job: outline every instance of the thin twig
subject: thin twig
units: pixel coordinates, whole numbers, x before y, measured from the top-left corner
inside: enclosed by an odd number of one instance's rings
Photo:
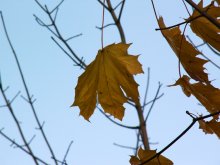
[[[97,107],[96,107],[105,117],[115,124],[121,127],[129,129],[140,129],[140,127],[138,126],[129,126],[121,124],[115,121],[109,117],[109,116],[104,113],[106,112],[103,112],[101,108]]]
[[[113,145],[118,146],[118,147],[127,149],[136,150],[136,149],[137,148],[128,146],[117,144],[118,143],[113,143]]]
[[[220,56],[220,52],[219,52],[213,48],[210,44],[206,43],[206,44],[213,53],[219,56]]]
[[[146,123],[148,119],[152,110],[155,103],[157,99],[158,95],[160,91],[160,89],[162,85],[159,81],[158,86],[158,88],[154,98],[150,107],[146,116],[145,121]]]
[[[191,129],[197,121],[201,120],[214,116],[218,114],[220,114],[220,112],[215,112],[215,113],[200,117],[194,118],[192,120],[191,124],[189,124],[189,126],[180,134],[172,141],[165,147],[159,152],[153,156],[149,158],[149,159],[145,161],[138,165],[143,165],[149,162],[155,158],[158,157],[169,148],[176,142]]]
[[[120,5],[121,5],[124,0],[123,0],[117,4],[114,8],[115,11]]]
[[[101,0],[97,0],[101,5],[105,7],[105,9],[109,11],[108,5],[107,7]]]
[[[28,144],[24,135],[23,131],[17,118],[16,115],[15,115],[10,103],[7,98],[5,94],[5,90],[3,90],[2,85],[0,89],[6,104],[9,110],[11,115],[12,115],[13,119],[15,122],[21,137],[25,145],[30,153],[31,157],[32,157],[36,165],[38,165],[38,162],[34,155],[34,154],[31,148]],[[11,42],[9,38],[9,37],[6,27],[3,15],[4,14],[0,11],[1,18],[3,26],[4,31],[9,44],[14,55],[16,56],[16,54]],[[19,67],[19,71],[21,71],[20,65],[18,65]],[[16,59],[17,61],[17,56]],[[23,75],[22,78],[23,80]]]
[[[66,159],[70,150],[71,147],[73,143],[73,141],[71,141],[68,147],[64,156],[62,165],[66,165]]]
[[[72,39],[76,38],[83,35],[82,34],[82,33],[75,35],[66,39],[66,42]]]
[[[148,137],[146,123],[144,117],[143,110],[142,112],[142,107],[137,105],[136,104],[136,108],[138,115],[139,122],[140,128],[140,133],[141,137],[144,147],[145,150],[150,150],[149,140]]]
[[[2,132],[2,128],[0,131],[1,136],[2,136],[14,145],[17,147],[15,148],[18,148],[29,155],[30,155],[30,152],[23,148],[23,147],[13,140],[8,136],[4,133]],[[47,163],[43,160],[35,156],[36,159],[40,162],[45,165],[50,165]]]
[[[123,11],[126,0],[123,0],[121,8],[119,13],[118,20],[119,22],[121,19],[121,18]]]
[[[144,113],[144,111],[146,106],[144,105],[146,105],[148,92],[150,83],[150,69],[148,66],[147,75],[147,81],[145,93],[142,107]]]
[[[19,72],[20,75],[22,80],[23,86],[24,86],[28,101],[29,101],[29,104],[33,113],[33,114],[38,126],[40,127],[40,121],[36,112],[35,108],[33,104],[29,90],[25,80],[23,72],[19,61],[17,55],[13,46],[9,37],[6,27],[3,17],[2,13],[1,12],[1,17],[4,29],[5,34],[9,44],[14,56]],[[43,129],[40,129],[40,131],[49,150],[52,156],[55,157],[54,153],[50,145],[45,133]],[[55,164],[58,165],[58,164],[55,160]]]
[[[106,25],[105,25],[102,27],[100,27],[96,26],[97,29],[101,30],[107,27],[114,25],[117,25],[114,23],[110,23]]]
[[[76,64],[79,65],[79,63],[65,50],[52,36],[51,38],[63,52]]]
[[[153,102],[154,100],[155,102],[155,98],[151,100],[144,105],[145,106],[146,106]],[[156,99],[157,100],[161,98],[164,94],[164,93],[160,94]]]
[[[220,69],[220,66],[219,66],[205,55],[198,50],[198,45],[197,48],[189,36],[186,36],[187,38],[190,42],[195,48],[195,49],[199,51],[203,57],[211,63],[216,67],[219,69]]]
[[[195,4],[192,0],[185,0],[186,2],[196,10],[203,16],[206,18],[213,24],[218,28],[220,29],[220,23],[215,19],[208,14],[207,15],[206,11],[203,11],[203,10],[199,8],[199,6]]]
[[[64,1],[65,0],[63,0],[53,9],[52,9],[50,13],[52,13],[60,7]]]
[[[185,8],[186,9],[189,16],[191,16],[191,15],[187,6],[184,0],[182,0],[183,4],[184,4]]]
[[[107,0],[108,10],[110,13],[116,25],[120,35],[121,41],[122,43],[126,43],[126,40],[123,28],[122,27],[120,20],[118,19],[113,8],[111,4],[111,1],[109,0]]]

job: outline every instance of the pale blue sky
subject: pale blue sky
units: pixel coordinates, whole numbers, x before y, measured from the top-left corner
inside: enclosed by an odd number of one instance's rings
[[[101,113],[96,110],[89,123],[79,116],[79,111],[78,107],[70,108],[74,98],[74,91],[78,76],[84,71],[75,66],[53,42],[50,38],[51,34],[44,28],[39,26],[34,19],[33,14],[35,14],[47,22],[47,17],[33,0],[24,0],[20,1],[10,0],[0,0],[0,9],[3,13],[10,36],[19,58],[30,90],[37,100],[35,105],[41,121],[46,121],[44,128],[58,158],[62,160],[70,140],[74,141],[67,160],[70,165],[129,165],[129,156],[134,153],[130,150],[123,149],[113,145],[114,142],[122,145],[135,146],[136,142],[135,132],[117,126],[108,121]],[[153,98],[157,89],[159,80],[163,85],[160,92],[165,94],[155,105],[147,124],[150,142],[159,143],[150,147],[160,150],[170,142],[190,124],[191,118],[185,114],[186,109],[195,114],[207,114],[194,97],[188,98],[184,95],[179,87],[166,87],[178,80],[178,60],[159,31],[154,30],[157,26],[151,5],[150,0],[130,0],[126,2],[124,12],[122,16],[122,22],[128,43],[133,43],[129,50],[130,54],[141,54],[139,59],[143,66],[143,70],[147,73],[147,67],[151,68],[149,100]],[[58,13],[57,23],[63,35],[67,37],[77,34],[84,33],[81,37],[73,39],[69,42],[75,52],[81,57],[83,56],[87,64],[93,60],[101,46],[100,33],[94,26],[101,26],[101,18],[102,8],[96,0],[65,0]],[[220,163],[219,151],[220,143],[218,138],[214,135],[206,135],[198,128],[198,124],[196,124],[186,135],[163,154],[173,161],[175,165],[216,165]],[[3,84],[10,87],[6,94],[11,98],[20,90],[24,96],[23,88],[13,56],[0,24],[0,68]],[[16,113],[28,140],[35,134],[37,135],[31,145],[38,156],[52,163],[49,153],[46,148],[39,132],[35,129],[36,125],[32,117],[31,111],[26,103],[22,98],[18,97],[13,104]],[[164,17],[165,23],[169,25],[182,22],[183,18],[187,18],[187,14],[181,1],[173,0],[169,1],[155,0],[157,12]],[[0,136],[0,164],[7,165],[29,165],[33,163],[30,157],[18,149],[14,149],[7,140]],[[5,127],[4,132],[16,141],[21,142],[14,123],[6,108],[1,108],[0,113],[0,128]],[[105,29],[104,34],[104,45],[121,42],[116,27],[112,26]],[[137,125],[138,121],[136,111],[131,107],[126,105],[126,112],[123,122],[129,125]],[[220,80],[219,70],[207,63],[206,67],[212,80],[215,79],[214,83],[218,88]],[[134,76],[140,85],[139,89],[141,98],[143,99],[146,83],[146,74]],[[214,55],[204,46],[201,50],[220,65],[220,59]],[[52,9],[59,1],[41,0]],[[197,44],[203,42],[195,37],[187,27],[187,32]],[[111,23],[112,19],[106,11],[106,23]],[[119,0],[113,0],[112,4],[117,4]]]

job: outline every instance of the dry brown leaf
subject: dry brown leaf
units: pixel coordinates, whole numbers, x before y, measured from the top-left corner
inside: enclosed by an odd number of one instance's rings
[[[132,165],[138,165],[149,159],[153,156],[156,155],[156,150],[143,150],[141,147],[138,151],[138,156],[139,157],[131,156],[130,163]],[[173,165],[173,162],[167,158],[161,155],[153,159],[147,163],[143,164],[146,165]]]
[[[205,132],[207,134],[213,134],[213,133],[217,135],[220,140],[220,122],[218,122],[214,119],[213,119],[210,121],[199,120],[199,126],[200,124],[199,128],[203,130],[203,132]]]
[[[139,100],[138,85],[135,81],[133,77],[134,74],[143,73],[141,65],[137,60],[138,56],[128,55],[127,50],[130,44],[124,44],[120,43],[118,44],[112,44],[98,51],[96,58],[92,63],[88,65],[84,73],[79,77],[75,92],[75,100],[72,106],[79,106],[80,110],[80,113],[87,121],[94,112],[96,105],[97,100],[101,105],[105,112],[110,114],[119,119],[122,120],[124,113],[124,109],[123,105],[129,97],[139,106]]]
[[[190,26],[193,32],[202,39],[213,47],[220,52],[220,29],[217,27],[207,19],[204,17],[200,17],[190,22]],[[211,4],[205,7],[203,7],[203,0],[201,0],[198,6],[201,10],[205,12],[209,15],[214,18],[220,23],[220,18],[219,20],[220,14],[220,8],[219,6],[215,6],[213,2],[211,2]],[[200,13],[196,10],[195,9],[191,17],[188,18],[188,20],[190,20],[200,15]],[[217,2],[219,2],[218,0]]]
[[[207,110],[210,114],[211,113],[219,112],[220,108],[220,91],[219,89],[214,87],[210,84],[204,84],[200,82],[192,84],[189,82],[190,78],[188,76],[184,75],[183,77],[179,78],[173,86],[179,85],[181,86],[184,93],[189,97],[191,94],[195,96],[200,102]]]
[[[209,83],[208,77],[207,73],[204,72],[204,66],[203,66],[207,61],[196,56],[202,53],[199,52],[199,51],[194,48],[192,44],[189,43],[186,39],[184,35],[182,35],[180,30],[179,27],[175,27],[175,28],[165,30],[161,30],[162,33],[165,38],[179,59],[182,65],[186,71],[190,76],[192,78],[197,81]],[[158,21],[158,23],[160,28],[164,28],[166,27],[165,25],[162,17],[160,17]]]

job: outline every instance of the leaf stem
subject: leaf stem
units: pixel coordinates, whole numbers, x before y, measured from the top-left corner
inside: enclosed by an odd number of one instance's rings
[[[103,29],[104,25],[105,12],[105,8],[104,5],[103,5],[102,16],[102,22],[101,35],[101,40],[102,50],[104,47],[104,40],[103,42],[104,38],[104,27]],[[103,4],[104,4],[105,4],[105,0],[103,0]]]

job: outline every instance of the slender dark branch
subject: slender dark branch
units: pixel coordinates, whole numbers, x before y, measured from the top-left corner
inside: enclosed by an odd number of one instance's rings
[[[186,2],[196,10],[203,16],[208,19],[208,20],[218,28],[220,29],[220,24],[216,19],[212,17],[208,14],[207,15],[206,11],[203,11],[203,10],[199,8],[199,6],[195,4],[192,0],[185,0]]]
[[[197,49],[198,48],[204,45],[206,45],[206,42],[204,42],[196,46],[194,45]]]
[[[160,91],[160,89],[162,85],[163,84],[159,84],[161,83],[159,82],[157,91],[151,105],[146,116],[145,121],[145,123],[148,119],[150,114],[157,99],[158,95]]]
[[[158,20],[159,17],[157,15],[155,5],[153,0],[151,0],[151,3],[153,8],[154,14],[156,19]]]
[[[32,150],[28,144],[24,135],[23,131],[17,118],[16,115],[15,115],[10,103],[7,98],[5,94],[5,90],[4,92],[3,88],[0,88],[2,94],[6,104],[9,110],[11,115],[12,115],[13,119],[15,122],[21,137],[24,143],[31,155],[36,165],[38,165],[38,161],[36,159]],[[18,60],[16,54],[9,37],[5,23],[2,12],[0,12],[2,22],[5,34],[12,51],[16,59],[17,62]],[[18,65],[19,70],[21,73],[21,68],[19,64]],[[23,73],[22,75],[22,80],[24,80]],[[27,89],[26,87],[25,89]]]
[[[9,37],[6,27],[3,17],[2,13],[1,12],[1,17],[2,21],[5,34],[9,44],[14,56],[19,72],[20,75],[22,80],[23,86],[24,86],[28,101],[29,101],[29,104],[31,108],[33,114],[38,126],[40,127],[40,121],[37,114],[34,106],[32,102],[30,93],[26,82],[24,76],[21,66],[16,53],[14,48]],[[43,129],[40,129],[40,131],[52,156],[55,157],[54,153],[50,145],[45,133]],[[55,160],[55,164],[58,165],[58,164]],[[38,164],[36,160],[35,158],[36,163]],[[32,153],[31,150],[30,152]]]
[[[145,106],[146,106],[153,102],[155,98],[151,100],[144,105]],[[156,99],[157,100],[161,98],[164,94],[164,93],[160,94]]]
[[[113,145],[118,146],[118,147],[127,149],[136,150],[136,148],[134,147],[126,146],[115,143],[113,143]]]
[[[165,151],[169,148],[176,142],[191,129],[197,121],[205,119],[216,115],[220,114],[220,110],[219,112],[216,112],[208,115],[195,118],[193,118],[191,124],[179,135],[171,142],[159,152],[147,160],[140,164],[138,165],[143,165],[149,162],[155,158],[159,156]]]
[[[124,0],[123,0],[117,4],[114,8],[115,11],[120,5],[121,5]]]
[[[121,124],[117,122],[112,119],[102,111],[102,109],[98,107],[96,107],[105,117],[115,124],[121,127],[129,129],[137,129],[141,128],[138,126],[129,126]]]
[[[119,14],[118,19],[120,22],[121,18],[123,11],[125,3],[126,0],[123,0],[121,8]]]
[[[142,107],[143,111],[144,112],[146,105],[148,92],[150,83],[150,69],[148,66],[147,75],[147,81],[145,93]]]
[[[196,116],[188,111],[186,111],[186,114],[190,116],[192,119],[196,119],[197,116]]]
[[[55,8],[50,11],[51,15],[55,10],[59,10],[58,9],[62,4],[64,1],[65,0],[62,0]]]
[[[187,20],[177,24],[170,26],[162,28],[157,28],[155,29],[156,31],[161,30],[165,30],[173,28],[181,25],[189,23],[195,20],[196,19],[200,18],[201,17],[203,16],[201,15],[195,17],[194,18],[188,19]]]
[[[65,40],[66,42],[72,39],[76,38],[83,35],[82,34],[81,32],[80,34],[78,34],[68,38]]]
[[[14,145],[17,147],[15,148],[18,148],[29,155],[30,155],[30,152],[23,148],[23,147],[13,140],[8,136],[4,133],[2,132],[2,128],[0,131],[1,136],[3,136],[3,137]],[[50,165],[41,159],[35,156],[36,159],[40,162],[45,165]]]
[[[205,55],[204,54],[200,52],[202,56],[216,67],[219,69],[220,69],[220,66],[219,66]],[[196,49],[196,50],[200,51],[198,49],[193,42],[189,36],[186,36],[190,42]]]
[[[121,41],[122,43],[126,43],[126,40],[123,28],[122,27],[120,20],[118,19],[113,8],[111,4],[111,1],[109,0],[107,0],[108,10],[109,8],[108,12],[109,11],[115,23],[120,35]]]
[[[61,34],[58,28],[51,15],[48,9],[47,10],[47,6],[45,6],[46,10],[46,14],[47,14],[50,20],[51,21],[54,28],[57,34],[57,35],[56,37],[63,42],[63,43],[71,53],[78,62],[81,63],[84,68],[87,66],[75,53],[70,46],[65,40]]]
[[[128,98],[128,99],[127,103],[132,106],[135,107],[135,104],[133,102],[133,100],[132,100]]]
[[[28,144],[30,145],[33,140],[35,139],[36,135],[32,135],[34,136],[29,140]]]
[[[101,0],[97,0],[101,5],[105,7],[105,9],[109,11],[108,5],[107,7]]]
[[[38,0],[35,0],[35,1],[40,8],[44,11],[46,11],[44,7],[40,4]]]
[[[0,73],[0,88],[2,88],[2,83],[1,72]],[[0,12],[1,12],[1,11],[0,10]]]
[[[18,96],[21,92],[22,91],[18,91],[16,95],[11,99],[10,104],[14,103],[13,102]]]
[[[186,9],[189,16],[191,16],[191,15],[187,6],[184,0],[182,0],[183,4],[184,4],[185,8]]]
[[[213,53],[219,56],[220,56],[220,53],[211,46],[210,44],[206,43],[206,44]]]
[[[96,26],[97,29],[101,30],[110,26],[115,25],[117,24],[114,23],[110,23],[102,27],[100,27]]]
[[[25,145],[23,146],[27,147],[28,151],[31,154],[29,154],[33,159],[36,165],[38,165],[38,162],[32,150],[27,141],[25,137],[22,129],[20,125],[20,123],[15,114],[12,107],[11,106],[10,102],[8,101],[7,97],[4,92],[2,87],[1,89],[0,87],[0,90],[4,99],[5,102],[8,108],[10,113],[12,116],[13,120],[14,120],[20,135],[22,140],[23,141]]]
[[[57,8],[54,16],[54,22],[56,22],[57,17],[59,9],[60,8]]]
[[[68,147],[64,156],[62,165],[66,165],[66,159],[70,150],[71,147],[73,143],[73,141],[71,141]]]
[[[50,29],[50,26],[54,26],[52,24],[48,25],[45,24],[40,18],[35,15],[32,16],[34,16],[37,23],[42,26],[47,28],[51,33],[57,37],[59,36],[54,32],[54,31]]]
[[[51,38],[63,52],[75,63],[79,65],[77,61],[63,48],[52,36]]]
[[[139,121],[140,129],[139,128],[141,138],[144,146],[145,151],[146,150],[150,150],[149,140],[148,137],[146,123],[144,119],[144,114],[142,110],[142,107],[140,105],[136,105],[136,109],[138,116]]]

